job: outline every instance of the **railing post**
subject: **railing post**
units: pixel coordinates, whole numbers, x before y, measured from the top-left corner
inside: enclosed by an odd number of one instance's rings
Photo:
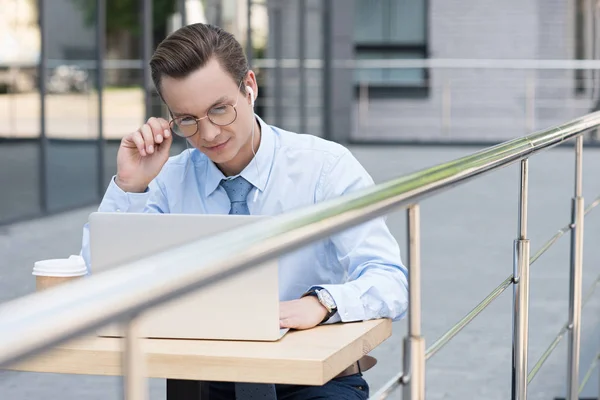
[[[514,243],[514,257],[513,274],[514,278],[513,295],[513,348],[512,383],[512,400],[526,400],[527,396],[528,352],[528,319],[529,297],[529,261],[530,243],[527,237],[527,213],[528,191],[528,159],[521,160],[521,169],[518,216],[519,226],[518,238]]]
[[[404,346],[404,369],[406,378],[403,395],[404,400],[425,400],[425,341],[421,334],[421,284],[420,261],[420,209],[418,204],[414,204],[408,207],[407,212],[408,239],[409,293],[408,335],[405,339]]]
[[[579,381],[580,337],[581,301],[583,242],[584,216],[584,199],[582,195],[582,164],[583,136],[579,135],[576,139],[575,150],[575,193],[572,201],[571,230],[571,254],[569,304],[569,326],[567,385],[567,400],[578,400]]]
[[[124,400],[144,400],[148,399],[147,384],[145,370],[145,363],[143,351],[141,344],[139,326],[139,316],[134,316],[126,322],[125,327],[124,344],[125,346],[123,354]]]

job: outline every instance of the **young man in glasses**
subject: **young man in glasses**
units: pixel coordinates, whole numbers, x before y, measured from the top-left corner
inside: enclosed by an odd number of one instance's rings
[[[250,70],[242,48],[232,35],[216,27],[195,23],[182,28],[165,39],[157,48],[150,63],[153,81],[170,112],[172,119],[150,118],[141,128],[123,137],[117,158],[117,174],[111,182],[99,210],[135,212],[276,215],[343,195],[373,184],[370,176],[348,150],[340,145],[314,136],[292,133],[267,124],[253,112],[253,106],[259,91],[254,72]],[[383,218],[378,218],[330,237],[309,246],[282,268],[280,278],[280,323],[282,328],[307,329],[323,323],[346,322],[380,318],[400,319],[407,308],[407,269],[402,265],[398,246],[386,226]],[[360,372],[338,377],[320,387],[285,385],[256,385],[250,388],[265,398],[306,399],[319,398],[344,399],[367,398],[369,389]],[[255,397],[240,393],[244,391],[239,384],[211,383],[211,400]],[[174,134],[184,137],[193,148],[169,159],[169,151]],[[84,234],[84,255],[89,263],[89,244]]]

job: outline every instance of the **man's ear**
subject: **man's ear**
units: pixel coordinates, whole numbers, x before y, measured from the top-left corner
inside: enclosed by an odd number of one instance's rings
[[[255,101],[259,94],[258,91],[258,86],[255,73],[251,70],[249,70],[245,79],[244,82],[246,92],[248,92],[248,88],[247,87],[251,88],[253,91],[253,97]]]

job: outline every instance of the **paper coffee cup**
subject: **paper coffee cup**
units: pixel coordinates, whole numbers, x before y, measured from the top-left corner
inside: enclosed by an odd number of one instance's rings
[[[83,258],[79,256],[72,256],[67,259],[54,259],[42,260],[35,262],[32,274],[36,277],[36,290],[42,290],[79,277],[83,276],[88,272]]]

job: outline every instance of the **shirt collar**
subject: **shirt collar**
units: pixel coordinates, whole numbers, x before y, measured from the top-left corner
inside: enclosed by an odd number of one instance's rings
[[[274,157],[275,143],[274,133],[271,127],[267,124],[259,117],[255,116],[260,125],[261,133],[261,139],[258,151],[251,161],[242,171],[239,175],[230,177],[226,177],[211,160],[207,158],[207,165],[205,183],[205,196],[208,197],[216,190],[223,179],[232,179],[238,176],[243,177],[255,187],[262,192],[266,186]]]

